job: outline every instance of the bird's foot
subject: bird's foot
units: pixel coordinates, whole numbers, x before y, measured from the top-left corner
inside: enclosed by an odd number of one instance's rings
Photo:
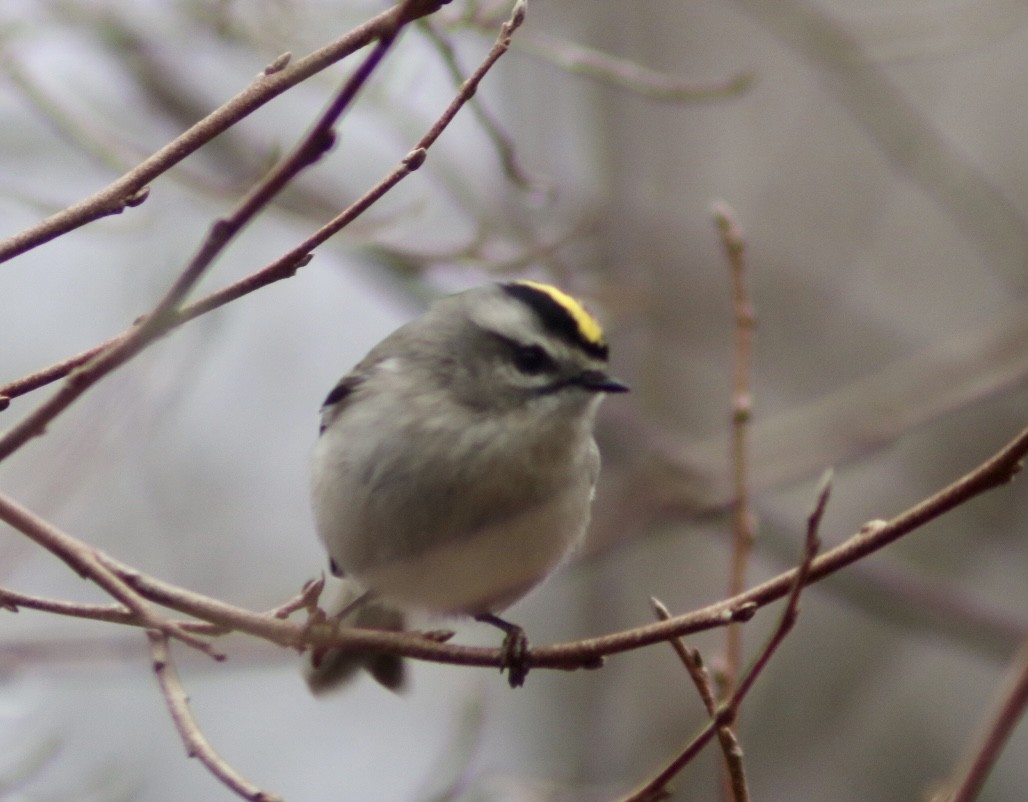
[[[528,659],[529,653],[529,642],[523,628],[492,614],[487,613],[474,616],[475,620],[493,625],[506,633],[501,650],[501,659],[500,670],[507,672],[510,688],[522,687],[529,671]]]

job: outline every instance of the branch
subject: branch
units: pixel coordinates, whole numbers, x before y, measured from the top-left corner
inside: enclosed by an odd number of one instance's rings
[[[382,31],[377,44],[345,82],[327,108],[293,150],[256,184],[230,215],[214,222],[198,251],[153,310],[119,343],[82,366],[57,393],[0,438],[0,460],[4,459],[33,437],[41,435],[52,421],[99,380],[132,358],[175,326],[175,310],[226,247],[290,181],[321,158],[335,143],[334,127],[389,50],[405,17],[404,8],[417,4],[419,0],[407,0],[399,8],[394,26]]]
[[[795,625],[798,616],[800,595],[805,585],[820,547],[819,531],[831,490],[831,471],[823,477],[815,505],[808,517],[803,561],[795,571],[787,602],[777,626],[763,649],[727,701],[689,745],[652,779],[623,799],[622,802],[647,802],[667,798],[667,785],[703,748],[715,734],[728,727],[737,719],[741,703],[778,648]]]
[[[491,50],[477,68],[460,87],[456,95],[440,116],[397,166],[343,211],[291,250],[260,270],[195,302],[169,313],[166,326],[168,331],[263,287],[288,277],[310,261],[312,251],[351,223],[384,195],[423,164],[429,150],[461,109],[474,95],[480,83],[495,63],[509,48],[512,34],[524,20],[524,2],[518,2]],[[92,348],[0,387],[0,410],[6,407],[11,399],[38,389],[64,377],[103,354],[124,347],[125,342],[136,335],[139,324]],[[0,437],[0,459],[3,459],[3,439]]]
[[[664,621],[590,639],[534,648],[525,656],[528,667],[568,670],[598,667],[605,656],[625,652],[681,636],[726,625],[732,621],[752,617],[756,610],[791,593],[798,575],[808,585],[850,565],[985,492],[1008,483],[1021,467],[1020,462],[1028,452],[1028,428],[1003,448],[965,476],[887,522],[873,522],[835,548],[818,556],[801,576],[799,569],[786,572],[740,595]],[[400,633],[360,629],[338,629],[330,625],[301,623],[277,618],[273,613],[259,614],[176,586],[148,576],[95,550],[96,558],[144,599],[205,621],[221,630],[244,632],[282,646],[302,650],[311,647],[400,655],[416,659],[457,665],[499,667],[503,658],[501,650],[439,642],[415,632]],[[141,625],[135,618],[125,623]],[[80,617],[91,617],[86,609]]]
[[[540,180],[529,175],[519,163],[514,145],[510,137],[479,100],[471,99],[470,109],[477,118],[480,125],[495,149],[505,174],[521,190],[544,190],[548,192],[550,188],[543,186]],[[429,20],[421,20],[418,25],[440,55],[452,80],[459,86],[463,83],[464,79],[453,45]]]
[[[0,609],[15,613],[24,608],[59,615],[127,625],[138,625],[138,617],[121,604],[87,604],[47,598],[23,593],[0,587]]]
[[[745,587],[747,568],[753,544],[755,524],[749,501],[749,427],[752,411],[752,394],[750,383],[754,331],[756,320],[746,281],[745,239],[732,210],[722,201],[717,201],[713,208],[713,215],[730,268],[735,329],[735,357],[733,369],[731,458],[733,474],[733,543],[728,595],[737,596]],[[742,629],[736,622],[727,627],[726,652],[723,693],[729,697],[734,690],[742,660]]]
[[[223,132],[285,91],[376,40],[393,36],[398,29],[412,20],[434,13],[449,0],[405,0],[354,29],[339,39],[288,66],[289,54],[285,54],[270,65],[244,90],[107,187],[31,227],[0,242],[0,262],[6,261],[85,224],[123,211],[144,201],[149,183]]]
[[[742,749],[732,728],[727,725],[718,727],[717,732],[723,755],[726,774],[734,802],[747,802],[750,798],[742,759],[743,755]],[[669,641],[685,667],[697,689],[709,716],[713,719],[717,714],[717,702],[709,675],[698,650],[687,646],[682,638],[675,637]],[[665,605],[656,598],[651,597],[651,603],[659,620],[666,621],[672,617]]]
[[[135,591],[101,562],[96,551],[84,543],[63,532],[7,497],[0,495],[0,518],[58,557],[81,576],[93,581],[124,606],[126,612],[131,614],[131,622],[175,638],[219,660],[224,656],[214,651],[209,643],[185,631],[181,626],[162,617]]]
[[[808,583],[816,582],[879,550],[981,494],[1010,482],[1022,467],[1021,462],[1028,453],[1028,427],[1000,450],[966,475],[888,521],[872,521],[839,545],[815,558],[806,579]],[[630,650],[673,637],[723,626],[741,615],[752,615],[753,609],[764,606],[788,594],[797,573],[794,569],[771,579],[737,596],[662,622],[578,642],[533,649],[527,661],[532,668],[541,666],[571,668],[587,665],[603,656]]]
[[[754,78],[753,72],[743,71],[722,80],[703,83],[688,81],[647,68],[635,62],[592,48],[539,33],[519,40],[519,48],[570,72],[606,82],[655,100],[675,102],[708,102],[738,97],[752,85]]]
[[[934,797],[935,802],[972,802],[977,799],[988,775],[1017,724],[1028,708],[1028,640],[1024,640],[1013,660],[1006,679],[997,694],[994,708],[982,733],[971,745],[963,763],[963,768],[957,772],[950,785],[953,790]]]
[[[198,726],[188,706],[188,698],[171,657],[167,636],[160,633],[148,631],[153,668],[173,721],[185,746],[188,757],[198,759],[212,774],[237,795],[253,802],[283,802],[279,795],[259,789],[240,775],[215,751]]]

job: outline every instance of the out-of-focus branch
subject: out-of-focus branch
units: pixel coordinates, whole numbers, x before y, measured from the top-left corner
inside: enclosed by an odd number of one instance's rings
[[[950,412],[1028,381],[1028,320],[1021,305],[1015,309],[1005,317],[982,322],[938,342],[932,348],[895,361],[878,372],[856,380],[814,400],[773,417],[762,417],[751,424],[750,488],[753,492],[771,490],[814,476],[826,465],[838,466],[873,452],[910,430]],[[665,431],[649,445],[652,452],[645,461],[657,475],[649,485],[656,517],[686,516],[727,508],[732,498],[732,482],[723,469],[724,442],[722,437],[684,444]],[[706,484],[697,486],[696,473],[705,474]]]
[[[105,188],[51,216],[32,227],[0,241],[0,262],[8,260],[87,223],[121,212],[145,199],[148,184],[186,157],[275,97],[311,76],[382,37],[390,37],[401,27],[409,22],[437,11],[448,0],[406,0],[367,21],[334,42],[289,65],[288,53],[281,57],[266,68],[247,88],[144,161]]]
[[[219,780],[241,798],[255,802],[283,802],[279,795],[261,790],[243,777],[215,751],[196,723],[189,708],[188,698],[171,656],[167,637],[161,633],[148,631],[152,664],[172,719],[185,746],[188,757],[196,757]]]
[[[741,71],[724,79],[703,82],[684,79],[646,67],[634,61],[564,39],[535,31],[522,34],[516,43],[516,49],[548,62],[568,72],[606,83],[654,100],[681,103],[718,101],[739,96],[753,84],[755,77],[753,71]],[[472,26],[481,30],[490,30],[497,24],[494,10],[475,3],[446,16],[442,23],[455,27]]]
[[[41,435],[49,424],[99,380],[134,357],[176,325],[175,311],[202,276],[240,231],[263,210],[279,191],[305,169],[318,161],[335,143],[334,127],[391,47],[405,15],[400,13],[391,29],[384,30],[376,45],[342,86],[327,108],[293,150],[259,181],[229,215],[214,222],[197,252],[154,308],[124,339],[83,366],[50,398],[0,437],[0,461],[6,458],[32,438]],[[408,0],[400,8],[416,4],[415,0]]]
[[[879,69],[869,61],[861,45],[836,16],[813,3],[784,0],[772,4],[751,0],[739,0],[739,4],[760,21],[763,26],[817,67],[818,76],[891,162],[910,176],[915,182],[951,215],[956,225],[972,239],[985,258],[1014,287],[1025,288],[1028,257],[1028,226],[1021,210],[998,190],[972,159],[940,134],[931,120]],[[985,17],[976,5],[976,16]]]
[[[518,2],[510,19],[502,28],[496,43],[480,64],[462,84],[452,101],[413,148],[395,168],[343,211],[277,260],[252,274],[195,302],[168,313],[166,324],[167,331],[222,306],[262,287],[288,277],[310,260],[310,253],[352,222],[397,184],[424,164],[429,150],[463,106],[473,97],[481,81],[499,58],[509,49],[512,35],[524,20],[524,3]],[[112,350],[124,347],[125,342],[137,335],[138,325],[92,348],[0,387],[0,410],[7,406],[11,398],[25,394],[66,376],[79,367]]]
[[[529,175],[519,163],[514,145],[510,137],[479,100],[473,97],[468,105],[477,118],[482,128],[491,141],[506,175],[520,189],[531,190],[540,186],[540,180]],[[452,44],[430,21],[422,19],[418,24],[439,53],[453,81],[459,86],[465,80]]]
[[[741,593],[745,586],[748,563],[753,544],[755,524],[750,505],[749,472],[749,427],[752,411],[752,394],[750,383],[754,329],[756,320],[746,281],[745,239],[732,210],[721,200],[714,204],[713,215],[727,260],[731,279],[735,339],[731,407],[731,454],[733,497],[732,505],[733,539],[728,595],[735,596]],[[724,697],[730,697],[734,691],[742,661],[742,629],[736,622],[727,628],[723,689]]]
[[[706,82],[688,81],[647,68],[633,61],[578,44],[539,33],[518,39],[518,48],[570,72],[611,84],[655,100],[673,102],[708,102],[728,99],[739,96],[753,84],[754,77],[752,72],[741,72],[722,80]]]
[[[747,802],[750,798],[745,772],[742,749],[731,726],[726,724],[717,728],[717,734],[724,758],[725,771],[734,802]],[[687,646],[682,638],[676,637],[669,641],[696,687],[709,716],[713,718],[717,716],[717,701],[711,680],[698,650]],[[665,621],[673,617],[664,604],[651,596],[651,604],[659,620]]]
[[[828,576],[877,551],[983,493],[1006,484],[1017,474],[1028,451],[1028,428],[1001,449],[963,477],[890,520],[871,522],[838,546],[816,557],[807,569],[790,570],[737,596],[667,620],[589,639],[531,649],[525,658],[529,667],[569,670],[599,667],[604,657],[752,617],[756,610],[791,593],[799,575],[807,585]],[[260,614],[165,583],[94,551],[97,559],[127,585],[148,601],[205,621],[221,629],[248,633],[280,645],[300,649],[315,646],[351,651],[395,654],[434,662],[499,668],[504,658],[502,650],[443,643],[417,633],[401,633],[347,628],[342,630],[327,624],[308,624],[279,619],[274,613]]]
[[[798,617],[800,594],[805,586],[821,542],[819,530],[831,491],[831,472],[824,476],[814,507],[808,517],[803,560],[794,572],[786,605],[777,626],[751,666],[725,703],[696,737],[663,769],[640,788],[623,798],[620,802],[650,802],[668,797],[665,790],[671,781],[704,747],[714,736],[736,720],[742,702],[781,644],[793,628]]]
[[[57,133],[110,170],[122,170],[135,161],[130,161],[125,149],[111,143],[105,135],[84,121],[77,119],[48,94],[10,54],[3,53],[0,57],[0,70],[28,102],[32,104]]]
[[[988,775],[1017,724],[1028,708],[1028,640],[1025,640],[1013,659],[1006,679],[997,693],[993,709],[986,721],[982,730],[969,747],[968,752],[950,785],[951,790],[933,797],[933,802],[972,802],[977,798]]]
[[[81,541],[61,531],[30,511],[0,494],[0,520],[4,521],[59,558],[82,577],[92,580],[112,597],[122,604],[131,616],[131,622],[173,637],[217,659],[222,659],[221,655],[214,651],[209,643],[184,630],[182,626],[159,615],[149,603],[99,560],[97,552]],[[6,600],[5,604],[9,609],[10,600]]]

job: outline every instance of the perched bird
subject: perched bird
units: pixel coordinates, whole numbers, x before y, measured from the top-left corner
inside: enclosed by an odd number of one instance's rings
[[[601,459],[593,435],[595,415],[604,394],[629,390],[607,373],[608,348],[600,325],[580,303],[556,287],[528,280],[488,284],[440,299],[423,314],[385,338],[329,392],[321,411],[321,433],[313,454],[312,499],[318,533],[328,553],[331,572],[340,579],[327,609],[345,626],[400,630],[405,610],[471,616],[505,629],[511,686],[523,683],[525,671],[516,662],[527,643],[521,630],[496,616],[549,575],[581,541],[587,527]],[[400,657],[329,650],[315,655],[306,675],[312,690],[319,693],[365,667],[387,688],[399,688],[404,676]]]

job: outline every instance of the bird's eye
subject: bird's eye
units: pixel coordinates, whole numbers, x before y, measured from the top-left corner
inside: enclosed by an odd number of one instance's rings
[[[514,363],[518,370],[529,375],[535,375],[556,369],[556,364],[550,355],[542,348],[536,345],[519,345],[514,348],[513,359]]]

